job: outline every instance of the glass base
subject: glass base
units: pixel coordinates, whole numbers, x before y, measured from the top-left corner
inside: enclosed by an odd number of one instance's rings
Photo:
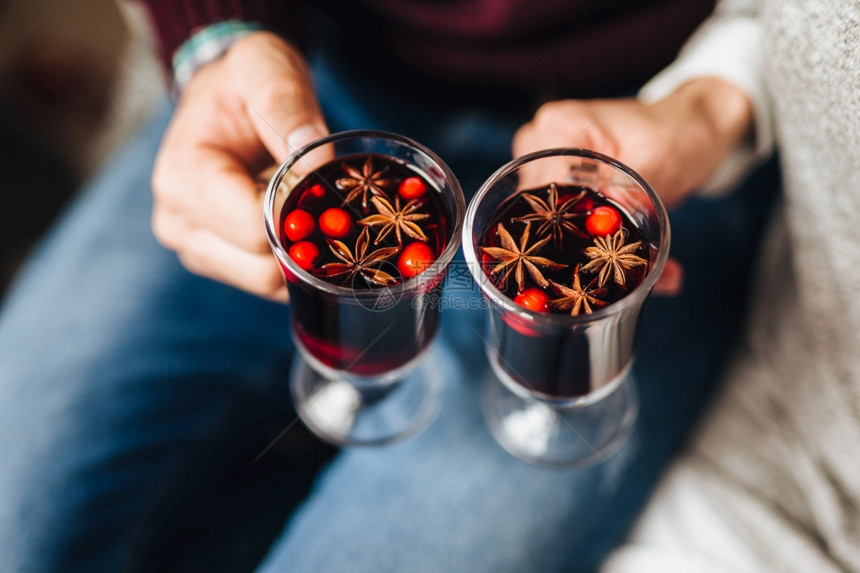
[[[339,446],[375,446],[388,444],[414,435],[427,427],[439,413],[444,382],[438,371],[432,368],[432,349],[425,352],[415,362],[400,370],[397,377],[388,376],[381,378],[350,377],[343,373],[337,373],[319,364],[299,346],[299,350],[294,360],[291,376],[291,391],[298,414],[310,430],[323,440]]]
[[[491,432],[502,447],[520,460],[536,465],[563,468],[583,468],[595,465],[615,453],[630,435],[638,410],[638,399],[632,374],[626,372],[610,391],[595,400],[586,399],[564,403],[532,398],[521,392],[514,392],[507,385],[515,382],[501,381],[492,370],[485,381],[483,400],[484,417]]]

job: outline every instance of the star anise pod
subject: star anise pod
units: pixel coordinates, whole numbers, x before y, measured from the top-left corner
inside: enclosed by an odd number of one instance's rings
[[[503,272],[502,281],[506,281],[513,271],[520,291],[525,288],[525,274],[528,273],[536,283],[542,287],[547,287],[549,282],[543,275],[540,269],[558,270],[567,266],[536,255],[550,239],[549,235],[528,247],[531,223],[527,222],[518,246],[502,223],[498,223],[497,230],[503,247],[481,247],[482,251],[494,259],[500,262],[490,270],[491,275]]]
[[[554,311],[570,310],[570,316],[576,316],[583,312],[590,315],[593,311],[592,306],[599,307],[606,306],[609,302],[599,299],[608,292],[603,288],[592,288],[596,279],[592,279],[586,286],[582,287],[579,273],[580,265],[576,265],[573,275],[573,281],[570,288],[550,280],[551,287],[562,297],[548,302],[549,308]]]
[[[371,283],[381,286],[394,285],[399,280],[388,273],[371,266],[392,256],[399,251],[398,247],[380,248],[368,253],[369,239],[369,230],[365,227],[359,235],[352,252],[343,242],[333,239],[328,239],[328,244],[331,251],[341,262],[334,262],[325,264],[320,267],[320,274],[327,278],[342,277],[342,283],[358,274]]]
[[[532,213],[511,220],[521,222],[542,222],[537,230],[537,234],[542,237],[550,233],[554,240],[556,246],[560,246],[564,230],[576,234],[583,235],[582,231],[575,226],[571,220],[575,217],[585,215],[585,213],[570,212],[572,208],[585,196],[586,192],[582,191],[579,195],[571,198],[560,205],[558,195],[558,190],[555,183],[551,183],[549,187],[547,201],[531,193],[523,193],[522,197],[526,200],[532,209]]]
[[[348,176],[336,180],[335,184],[339,190],[348,192],[343,204],[349,203],[360,197],[363,210],[367,210],[367,197],[369,192],[372,196],[381,196],[387,198],[388,196],[384,188],[391,184],[392,180],[383,178],[386,168],[377,171],[373,171],[372,158],[368,156],[361,171],[347,164],[342,165]]]
[[[625,234],[623,229],[619,229],[612,237],[595,237],[594,246],[587,247],[584,252],[591,260],[581,268],[585,272],[598,273],[598,286],[602,287],[606,285],[611,274],[616,284],[623,286],[626,281],[626,272],[635,267],[647,264],[645,259],[633,254],[641,246],[641,241],[625,244]]]
[[[398,245],[402,245],[402,232],[414,239],[426,242],[428,239],[416,221],[421,221],[430,217],[429,214],[415,212],[422,204],[417,200],[410,201],[401,208],[400,197],[396,195],[394,207],[385,197],[371,197],[371,201],[376,208],[378,212],[359,221],[359,223],[368,227],[379,226],[381,227],[373,244],[377,244],[384,240],[393,230],[396,236]]]

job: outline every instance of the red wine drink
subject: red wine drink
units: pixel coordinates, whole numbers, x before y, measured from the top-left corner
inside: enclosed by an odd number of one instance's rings
[[[486,422],[497,441],[517,458],[540,465],[584,467],[596,463],[617,449],[631,429],[637,410],[637,394],[632,372],[640,312],[668,257],[669,231],[665,208],[649,185],[638,174],[612,158],[588,150],[569,148],[543,150],[515,159],[492,174],[470,202],[463,231],[464,256],[489,308],[486,349],[492,373],[486,379],[483,407]]]
[[[647,272],[652,248],[629,215],[616,203],[589,187],[551,183],[545,186],[520,191],[501,203],[490,217],[480,239],[481,263],[485,273],[499,291],[515,303],[530,311],[571,316],[586,316],[621,299],[640,284]],[[588,338],[571,332],[561,336],[549,336],[519,321],[515,315],[508,315],[498,326],[498,362],[509,376],[536,394],[553,398],[568,398],[586,395],[592,390]]]
[[[377,131],[348,131],[329,135],[294,152],[272,177],[266,193],[264,214],[269,244],[283,272],[290,298],[292,329],[297,350],[290,382],[295,405],[305,424],[325,440],[341,445],[378,445],[411,435],[425,427],[438,410],[443,379],[426,360],[439,326],[441,307],[432,303],[439,298],[447,266],[459,247],[466,203],[454,174],[432,151],[405,136]]]
[[[442,253],[450,240],[451,215],[439,189],[419,171],[403,162],[378,154],[358,154],[330,161],[312,172],[296,186],[284,204],[280,214],[279,241],[291,259],[309,274],[332,285],[352,289],[353,297],[331,297],[313,288],[297,288],[292,290],[295,331],[300,343],[317,359],[328,367],[364,376],[390,372],[415,359],[435,336],[439,315],[430,309],[418,313],[413,306],[416,297],[441,289],[443,274],[439,274],[417,291],[404,294],[401,286],[435,264],[438,253]],[[375,339],[367,340],[368,331],[376,333]]]

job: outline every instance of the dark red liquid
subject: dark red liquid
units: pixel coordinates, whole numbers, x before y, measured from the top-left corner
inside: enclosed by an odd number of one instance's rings
[[[329,367],[368,377],[389,372],[416,358],[432,340],[438,328],[438,309],[414,304],[416,297],[441,291],[443,275],[432,264],[450,240],[450,212],[440,191],[422,174],[410,166],[383,155],[363,154],[338,159],[326,164],[303,179],[290,194],[281,212],[280,239],[287,252],[298,242],[311,242],[320,254],[306,270],[321,280],[351,289],[352,294],[335,295],[310,286],[285,269],[290,289],[294,328],[299,341],[313,356]],[[421,230],[416,237],[413,227],[400,226],[400,241],[397,235],[397,226],[391,226],[385,234],[385,224],[370,224],[380,212],[379,197],[397,212],[412,205],[410,213],[420,216],[410,221]],[[285,219],[297,209],[305,210],[314,221],[313,232],[296,240],[290,240],[284,227]],[[341,209],[349,215],[348,231],[341,236],[327,235],[323,213],[332,208]],[[357,194],[347,201],[355,187],[349,181],[351,174],[362,173],[369,164],[368,172],[377,173],[378,191]],[[438,274],[418,292],[403,292],[399,285],[421,272],[429,264],[429,272]],[[336,254],[346,246],[347,256],[359,261],[363,249],[366,256],[379,252],[382,256],[360,269],[346,269],[350,264]],[[399,191],[402,181],[417,178],[427,191],[415,198],[413,186],[405,191],[406,198]],[[423,253],[423,258],[408,257],[411,251]]]
[[[611,207],[621,218],[625,244],[640,243],[640,247],[632,253],[648,262],[649,245],[637,227],[621,208],[596,191],[580,186],[558,186],[557,193],[559,204],[564,205],[567,201],[576,200],[575,204],[567,211],[571,216],[566,219],[576,230],[563,229],[558,235],[560,241],[553,237],[536,254],[565,267],[555,270],[549,269],[540,271],[546,279],[570,287],[576,264],[587,265],[591,260],[585,253],[586,249],[595,245],[595,237],[588,232],[586,225],[587,218],[597,207],[604,206]],[[498,223],[502,223],[519,247],[526,222],[516,220],[534,213],[534,209],[523,197],[526,192],[549,203],[547,188],[540,188],[522,191],[501,205],[485,229],[480,242],[481,246],[492,247],[502,247],[498,230]],[[488,272],[498,263],[493,257],[483,254],[483,266],[499,290],[512,299],[525,289],[536,288],[543,290],[550,299],[557,299],[560,295],[550,287],[541,287],[527,272],[524,288],[520,289],[512,273],[505,281],[499,274],[493,275]],[[603,287],[607,292],[598,298],[607,303],[617,301],[641,283],[647,271],[648,264],[634,266],[625,272],[625,281],[621,285],[610,279]],[[538,233],[541,220],[531,221],[529,246],[553,232]],[[584,287],[597,277],[599,273],[581,271],[580,282]],[[585,195],[577,199],[583,191]]]
[[[556,263],[554,267],[539,268],[548,285],[542,286],[526,271],[523,285],[518,284],[513,272],[505,279],[502,272],[491,272],[501,261],[482,250],[483,269],[499,290],[512,300],[525,291],[543,293],[548,301],[559,300],[566,296],[553,283],[574,288],[574,272],[579,268],[579,286],[593,293],[598,302],[589,301],[589,310],[593,312],[617,302],[641,283],[651,264],[653,248],[622,208],[594,190],[578,186],[557,186],[558,205],[575,200],[564,212],[570,215],[564,219],[571,224],[554,235],[550,224],[543,233],[537,232],[543,221],[535,218],[530,224],[530,235],[527,246],[535,244],[548,235],[552,237],[537,251],[532,253]],[[531,321],[501,310],[500,314],[492,313],[497,364],[509,378],[532,392],[544,397],[568,399],[585,395],[595,390],[595,379],[606,374],[592,372],[591,345],[584,329],[573,326],[561,332],[544,333]],[[586,249],[595,246],[595,236],[590,233],[586,220],[600,206],[612,207],[620,217],[621,245],[640,243],[628,253],[643,260],[625,269],[622,283],[616,283],[614,273],[609,273],[605,283],[600,285],[600,269],[582,270],[593,259],[586,254]],[[543,200],[550,207],[554,206],[547,187],[520,192],[500,205],[483,232],[480,243],[481,247],[503,247],[497,224],[502,223],[518,247],[527,223],[523,218],[535,213],[534,207],[522,195],[528,193]],[[611,331],[618,348],[633,348],[638,313],[621,318]],[[541,312],[571,315],[573,308],[553,308],[551,302]],[[576,315],[585,317],[589,312],[581,305]],[[604,240],[611,238],[619,231],[612,231]]]

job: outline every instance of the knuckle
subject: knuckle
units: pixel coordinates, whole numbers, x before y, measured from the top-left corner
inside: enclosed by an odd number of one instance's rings
[[[154,236],[161,245],[171,249],[174,249],[177,243],[176,239],[170,225],[168,224],[167,217],[157,210],[153,214],[151,221],[151,228]]]
[[[166,175],[160,170],[156,169],[153,173],[151,181],[151,185],[154,199],[156,203],[165,202],[167,195],[167,191],[169,187]]]
[[[567,128],[576,128],[583,120],[587,115],[587,110],[584,104],[575,100],[559,100],[545,103],[538,109],[535,115],[535,123],[542,129],[551,129],[555,130]]]
[[[151,229],[154,237],[161,245],[170,250],[178,252],[187,250],[186,246],[190,232],[189,228],[172,214],[163,209],[155,208],[151,220]]]
[[[542,104],[535,113],[534,118],[535,123],[541,125],[555,121],[559,113],[561,105],[559,101],[552,101]]]
[[[154,199],[156,203],[170,204],[172,202],[175,176],[173,170],[165,160],[160,158],[156,163],[151,176],[151,186]]]

